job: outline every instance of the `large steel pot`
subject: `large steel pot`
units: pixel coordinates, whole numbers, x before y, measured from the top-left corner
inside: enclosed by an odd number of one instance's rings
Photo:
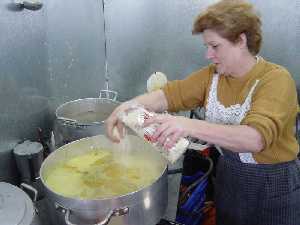
[[[48,187],[45,182],[45,177],[48,172],[59,163],[63,162],[73,157],[85,153],[88,148],[99,147],[107,149],[111,149],[111,151],[120,151],[118,144],[114,144],[103,135],[100,135],[81,139],[63,146],[50,154],[43,163],[41,167],[40,174],[42,182],[45,187],[46,194],[51,201],[54,202],[66,211],[65,220],[66,224],[77,224],[71,221],[70,214],[74,215],[86,224],[108,224],[111,218],[117,215],[122,215],[118,217],[118,225],[155,225],[164,215],[168,200],[168,196],[167,192],[168,188],[167,175],[167,162],[150,144],[135,136],[129,136],[130,144],[134,145],[134,150],[138,151],[142,151],[146,158],[153,163],[153,167],[158,168],[161,172],[159,177],[150,185],[140,190],[121,196],[103,199],[85,200],[67,197],[57,194]],[[129,154],[136,154],[132,150]]]
[[[85,98],[67,102],[58,107],[56,111],[56,119],[54,123],[54,138],[56,147],[59,147],[63,145],[79,139],[105,133],[104,121],[112,112],[119,104],[119,102],[110,99],[100,98]]]

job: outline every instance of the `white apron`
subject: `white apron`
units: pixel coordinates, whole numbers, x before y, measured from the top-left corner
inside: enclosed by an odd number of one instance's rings
[[[250,108],[251,104],[252,95],[259,80],[257,80],[250,90],[243,104],[242,105],[238,104],[233,105],[226,107],[219,102],[217,98],[218,94],[217,93],[218,82],[220,74],[214,74],[211,85],[207,102],[205,114],[205,120],[212,123],[223,124],[238,125],[246,115]],[[251,153],[239,153],[240,160],[244,163],[256,163]]]

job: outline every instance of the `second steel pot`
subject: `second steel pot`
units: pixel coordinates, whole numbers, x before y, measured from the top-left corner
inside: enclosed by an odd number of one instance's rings
[[[70,142],[83,138],[105,133],[104,121],[112,112],[119,104],[119,102],[110,99],[100,98],[86,98],[72,101],[65,103],[58,107],[56,111],[56,120],[55,120],[53,133],[54,133],[55,146],[59,147]]]
[[[41,221],[36,213],[34,205],[32,201],[26,193],[21,189],[16,186],[10,184],[5,182],[0,182],[0,220],[2,225],[41,225]],[[27,184],[22,184],[25,185]]]

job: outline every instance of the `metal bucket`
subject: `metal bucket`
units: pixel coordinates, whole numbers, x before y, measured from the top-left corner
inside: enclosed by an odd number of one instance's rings
[[[100,98],[86,98],[72,101],[65,103],[58,107],[56,111],[56,119],[54,123],[54,127],[53,131],[55,144],[56,147],[60,147],[63,145],[82,138],[87,137],[93,136],[105,133],[104,121],[112,112],[119,104],[119,102],[110,99]]]
[[[73,157],[84,153],[91,146],[104,148],[113,151],[117,149],[117,144],[111,143],[103,134],[98,136],[90,137],[79,140],[63,146],[50,154],[43,163],[40,172],[40,176],[43,184],[46,190],[46,195],[49,200],[53,202],[66,213],[65,218],[66,224],[77,224],[70,219],[70,215],[74,215],[86,224],[108,224],[111,218],[118,218],[118,225],[152,225],[157,223],[163,216],[167,206],[168,198],[167,163],[163,157],[150,144],[135,136],[129,136],[130,141],[138,151],[143,151],[147,160],[151,160],[154,168],[158,168],[160,172],[160,176],[151,184],[141,189],[125,195],[109,198],[86,200],[62,196],[51,190],[45,183],[45,177],[48,171],[52,169],[56,165]],[[135,154],[134,151],[130,154]]]

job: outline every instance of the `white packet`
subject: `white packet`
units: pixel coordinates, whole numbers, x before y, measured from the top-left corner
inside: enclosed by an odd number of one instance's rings
[[[133,104],[129,109],[123,112],[118,115],[119,119],[127,126],[133,130],[138,136],[142,138],[146,141],[151,143],[155,148],[157,150],[171,163],[176,162],[189,146],[189,142],[187,138],[180,138],[177,142],[173,147],[169,149],[165,149],[163,146],[156,142],[153,142],[152,137],[155,131],[159,124],[151,124],[150,126],[144,127],[143,126],[145,119],[152,117],[157,113],[147,111],[142,105],[137,104]]]

